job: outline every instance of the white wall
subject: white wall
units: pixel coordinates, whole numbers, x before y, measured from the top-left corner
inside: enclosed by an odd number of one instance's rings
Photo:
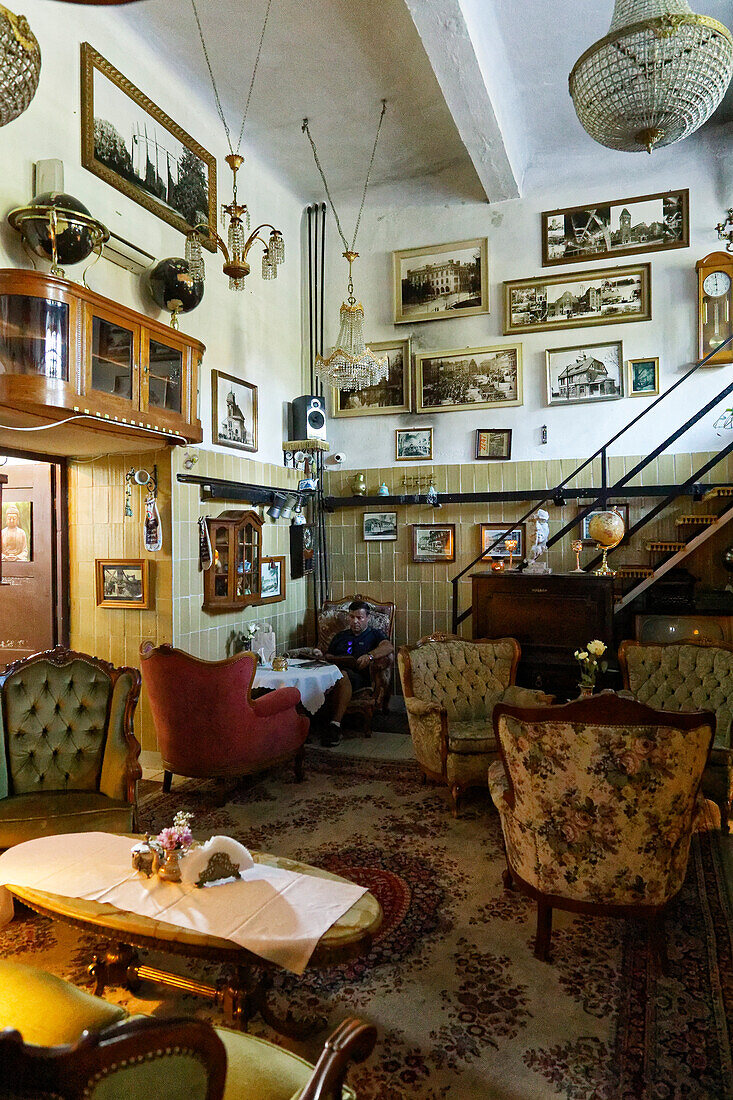
[[[32,104],[22,116],[0,130],[0,266],[26,268],[30,265],[20,246],[20,239],[3,221],[10,208],[28,203],[32,196],[32,164],[38,159],[61,158],[65,168],[65,188],[113,231],[159,258],[183,255],[185,239],[181,233],[80,166],[80,43],[86,40],[142,90],[157,105],[217,157],[219,201],[229,201],[231,173],[223,158],[228,151],[221,124],[210,101],[194,100],[184,72],[171,70],[153,51],[153,46],[134,34],[114,11],[36,0],[23,0],[21,8],[40,44],[42,55],[41,83]],[[213,367],[244,378],[259,386],[259,461],[282,462],[283,403],[301,391],[300,242],[301,202],[248,153],[245,140],[245,166],[240,172],[240,198],[247,202],[254,220],[271,222],[284,231],[287,258],[276,281],[262,282],[259,272],[261,252],[253,251],[252,271],[241,293],[230,292],[221,268],[222,258],[205,253],[207,270],[205,297],[199,308],[181,319],[181,328],[207,345],[201,384],[201,415],[205,445],[211,442],[210,389],[209,372]],[[89,287],[125,305],[165,321],[169,318],[145,297],[138,277],[102,260],[89,274]],[[68,278],[80,280],[84,264],[67,269]],[[240,119],[229,119],[231,130],[238,134]],[[26,434],[19,446],[33,446]]]
[[[724,249],[713,228],[733,201],[733,141],[730,127],[705,131],[693,139],[652,154],[615,154],[616,173],[608,173],[608,155],[564,163],[561,148],[549,163],[535,163],[526,174],[524,198],[493,205],[466,204],[402,207],[381,205],[378,190],[368,195],[357,247],[361,257],[354,266],[355,294],[365,307],[367,340],[412,337],[413,351],[511,344],[518,338],[503,336],[502,281],[607,266],[610,261],[541,268],[540,213],[545,209],[620,199],[683,187],[690,189],[691,245],[688,249],[622,257],[609,264],[632,264],[649,260],[652,271],[652,321],[532,333],[522,337],[524,368],[524,404],[520,407],[470,412],[330,419],[329,436],[333,449],[346,452],[345,468],[382,467],[394,464],[394,429],[404,425],[433,424],[435,463],[464,463],[474,458],[474,428],[507,426],[513,429],[512,459],[547,460],[566,457],[585,458],[653,400],[639,397],[560,408],[546,405],[545,349],[622,339],[624,357],[660,356],[661,390],[672,384],[697,356],[697,279],[694,262],[711,252]],[[489,237],[490,314],[417,324],[393,325],[391,250],[483,236]],[[613,454],[645,454],[733,378],[730,364],[702,371],[615,446]],[[327,228],[330,246],[326,303],[326,345],[336,337],[339,303],[345,295],[346,266],[332,221]],[[715,414],[710,414],[676,444],[676,451],[706,451],[724,445],[712,427]],[[340,217],[345,228],[354,224],[355,209],[345,209]],[[539,444],[539,430],[547,424],[548,445]],[[719,408],[733,403],[730,397]]]

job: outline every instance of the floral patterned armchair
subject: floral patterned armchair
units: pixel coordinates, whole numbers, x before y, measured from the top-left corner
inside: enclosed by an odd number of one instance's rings
[[[526,706],[550,703],[553,697],[539,691],[518,687],[514,683],[521,653],[519,645],[513,638],[469,640],[451,634],[435,633],[399,650],[398,663],[415,754],[425,776],[450,787],[452,816],[457,816],[458,801],[462,792],[472,786],[486,786],[487,767],[499,752],[491,722],[494,708],[500,700]]]
[[[689,641],[681,643],[643,644],[632,641],[623,641],[619,649],[619,660],[625,686],[640,702],[666,711],[685,712],[711,709],[716,715],[716,735],[710,759],[703,778],[703,790],[720,808],[722,829],[727,832],[733,794],[733,750],[731,746],[731,725],[733,717],[733,646],[702,641]]]
[[[552,907],[607,915],[642,916],[650,920],[657,948],[664,959],[661,925],[662,909],[681,887],[686,871],[691,835],[706,804],[699,788],[714,736],[715,717],[712,713],[672,714],[655,710],[609,692],[561,706],[524,708],[500,704],[494,709],[494,727],[502,758],[489,768],[489,786],[501,820],[507,860],[506,886],[513,882],[538,901],[536,956],[546,960],[551,942]]]

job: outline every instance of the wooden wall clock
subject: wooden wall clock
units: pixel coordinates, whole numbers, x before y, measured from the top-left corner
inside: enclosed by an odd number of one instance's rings
[[[291,579],[297,579],[315,571],[315,525],[291,525],[290,534]]]
[[[733,335],[733,255],[722,252],[714,252],[697,262],[696,267],[698,275],[698,345],[699,359],[703,358],[722,342]],[[733,362],[733,344],[728,344],[725,349],[711,358],[705,366],[712,366]]]

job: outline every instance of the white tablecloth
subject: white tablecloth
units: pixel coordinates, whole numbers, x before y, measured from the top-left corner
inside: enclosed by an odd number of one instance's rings
[[[13,898],[5,888],[7,883],[65,896],[91,900],[204,934],[231,940],[255,954],[297,974],[302,974],[320,937],[365,893],[367,888],[260,864],[242,872],[242,880],[215,887],[200,889],[193,885],[161,881],[156,875],[146,878],[131,869],[131,838],[98,832],[50,836],[22,843],[0,855],[0,928],[13,918]]]
[[[305,668],[301,666],[311,662],[288,659],[288,670],[276,671],[258,666],[253,683],[254,688],[274,689],[282,687],[296,687],[300,690],[302,704],[307,711],[312,714],[316,713],[325,701],[325,692],[339,680],[341,673],[335,665],[325,664],[316,668]]]

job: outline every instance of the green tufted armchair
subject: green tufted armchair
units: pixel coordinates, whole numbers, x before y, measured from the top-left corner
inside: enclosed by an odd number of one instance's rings
[[[452,814],[457,817],[458,801],[462,792],[472,786],[486,786],[488,765],[498,756],[498,747],[492,724],[494,706],[500,702],[530,706],[551,703],[553,698],[541,692],[516,686],[515,681],[521,650],[516,640],[511,638],[467,640],[451,634],[435,633],[399,650],[398,663],[410,730],[416,757],[426,777],[447,785],[450,789]]]
[[[675,712],[714,711],[716,718],[716,735],[711,755],[703,779],[703,792],[720,807],[722,829],[727,832],[733,794],[733,751],[731,747],[731,726],[733,715],[733,646],[702,641],[688,641],[680,643],[645,644],[624,640],[619,649],[619,660],[625,687],[641,702],[658,709]]]
[[[115,668],[112,664],[84,654],[59,647],[7,665],[0,676],[0,849],[40,836],[86,830],[129,832],[135,829],[136,784],[142,773],[138,761],[140,746],[133,734],[133,717],[140,690],[140,673],[129,667]]]
[[[84,992],[58,977],[27,965],[0,959],[0,1094],[4,1099],[69,1100],[193,1100],[357,1100],[353,1091],[343,1084],[350,1061],[361,1062],[374,1050],[377,1029],[352,1017],[343,1021],[328,1039],[316,1066],[268,1041],[224,1028],[215,1028],[201,1020],[128,1016],[124,1009]]]

